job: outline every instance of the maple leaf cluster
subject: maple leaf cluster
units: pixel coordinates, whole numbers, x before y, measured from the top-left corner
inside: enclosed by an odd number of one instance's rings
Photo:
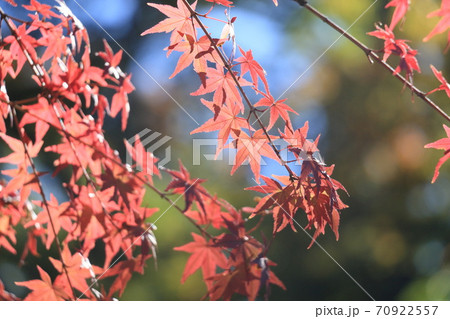
[[[407,80],[412,84],[414,71],[421,71],[416,56],[418,52],[414,50],[407,44],[408,40],[401,39],[397,39],[394,33],[394,29],[400,22],[404,23],[406,19],[406,15],[411,5],[411,0],[391,0],[384,8],[395,7],[391,20],[390,25],[385,25],[384,29],[377,24],[376,30],[368,33],[370,35],[378,38],[384,40],[383,57],[383,62],[386,62],[391,55],[397,55],[400,59],[399,65],[394,69],[394,75],[401,72],[405,72]],[[435,27],[423,40],[425,42],[429,41],[433,37],[446,31],[450,28],[450,0],[441,0],[441,6],[439,10],[434,11],[427,15],[427,19],[437,16],[442,18]],[[449,158],[448,138],[444,138],[440,140],[426,145],[425,148],[432,148],[443,149],[445,153],[436,166],[434,175],[432,181],[434,184],[439,174],[439,169]],[[441,84],[439,87],[429,91],[426,96],[438,91],[445,91],[450,99],[450,85],[441,72],[431,65],[432,72]],[[450,45],[450,33],[449,31],[447,44],[445,51],[446,53]],[[448,136],[448,128],[444,123],[444,128]]]
[[[176,51],[181,55],[171,78],[191,65],[200,78],[200,87],[190,94],[203,97],[200,102],[211,112],[212,117],[190,134],[217,132],[217,155],[226,148],[236,149],[235,161],[230,173],[234,173],[243,163],[248,162],[255,182],[259,184],[261,178],[266,184],[246,188],[264,194],[255,207],[243,209],[252,218],[269,214],[273,216],[273,235],[289,226],[294,230],[299,226],[294,219],[298,211],[303,211],[309,220],[306,228],[315,228],[310,247],[328,224],[338,240],[340,212],[347,207],[340,198],[338,190],[346,191],[343,185],[331,177],[335,165],[327,166],[314,155],[318,152],[318,137],[313,143],[308,138],[308,122],[303,128],[294,129],[289,115],[297,113],[285,103],[287,99],[277,100],[272,96],[264,69],[254,58],[251,50],[247,51],[238,45],[234,36],[233,25],[237,18],[226,16],[220,37],[215,37],[209,33],[204,21],[208,21],[211,10],[201,15],[196,12],[197,1],[192,4],[185,0],[178,0],[176,7],[149,3],[149,5],[164,14],[166,18],[146,31],[142,35],[164,32],[170,34],[170,43],[166,49],[169,55]],[[230,258],[227,263],[218,246],[217,238],[193,234],[194,242],[178,248],[192,254],[186,266],[182,282],[197,269],[202,268],[204,279],[207,285],[209,298],[216,299],[216,291],[221,291],[221,298],[228,299],[232,296],[227,290],[234,273],[244,267],[249,274],[248,259],[231,258],[242,263],[230,265]],[[395,38],[394,30],[399,23],[404,21],[411,2],[407,0],[394,0],[387,3],[386,8],[395,7],[390,24],[368,34],[384,40],[382,63],[386,63],[392,55],[399,57],[398,65],[394,70],[394,76],[403,72],[412,87],[414,71],[422,72],[416,57],[418,52],[410,47],[407,40]],[[195,200],[199,211],[192,214],[219,227],[221,210],[215,208],[215,217],[206,213],[205,204],[200,201],[205,191],[199,188],[198,194],[191,194],[186,202],[186,211]],[[286,168],[286,175],[269,177],[260,175],[262,159],[274,160]],[[433,181],[437,178],[439,168],[448,158],[448,139],[443,139],[426,146],[445,150],[445,155],[438,163]],[[279,148],[275,146],[274,141],[282,141],[287,144],[287,149],[295,158],[296,168],[291,168],[286,158],[281,157]],[[432,67],[434,73],[441,83],[440,87],[427,94],[444,89],[449,94],[449,85],[441,73]],[[449,1],[443,0],[441,10],[430,15],[446,16]],[[447,30],[442,26],[445,17],[426,39]],[[255,103],[250,102],[247,90],[263,96]],[[235,287],[234,291],[246,295],[251,299],[256,295],[250,291]],[[198,185],[189,181],[177,191],[181,192]],[[207,1],[227,7],[233,5],[228,1]],[[223,45],[228,42],[233,49],[228,56]],[[183,185],[173,173],[174,185]],[[268,124],[264,124],[263,116],[266,112],[269,116]],[[224,270],[215,276],[213,270],[218,268]],[[208,254],[215,261],[211,263],[205,259]],[[277,134],[272,134],[273,128],[278,128]],[[240,55],[236,56],[236,47]],[[185,174],[185,181],[190,179]],[[281,129],[276,125],[281,123]]]
[[[59,257],[50,259],[58,275],[52,279],[46,270],[38,266],[40,278],[18,284],[31,289],[25,300],[72,300],[76,299],[107,300],[122,293],[133,272],[142,272],[147,259],[155,255],[156,241],[149,218],[158,209],[142,207],[146,183],[151,183],[152,176],[143,172],[136,172],[122,164],[118,153],[111,148],[105,139],[103,129],[105,116],[117,117],[121,112],[122,130],[126,128],[129,111],[128,94],[134,90],[130,77],[119,68],[122,52],[114,53],[105,41],[105,50],[96,55],[104,62],[95,67],[91,57],[91,49],[87,30],[62,0],[54,7],[32,0],[29,5],[22,5],[29,13],[29,21],[23,23],[2,13],[2,19],[10,33],[1,40],[0,59],[0,85],[2,89],[0,99],[0,138],[12,151],[0,159],[0,163],[7,163],[15,168],[1,169],[0,199],[2,203],[0,213],[0,247],[16,255],[16,227],[21,224],[27,232],[27,242],[20,258],[24,264],[29,254],[39,256],[38,241],[44,243],[46,249],[57,246]],[[48,199],[41,179],[45,172],[38,171],[34,162],[42,153],[55,153],[57,158],[54,162],[53,176],[64,174],[62,187],[66,192],[68,200],[58,200],[52,193]],[[38,95],[23,101],[11,101],[5,83],[16,79],[19,74],[31,71]],[[101,241],[104,248],[105,259],[103,265],[90,265],[89,256]],[[104,286],[100,278],[116,277],[112,285]],[[6,121],[7,117],[12,119],[11,129]],[[122,254],[121,260],[113,264],[113,260]],[[1,285],[2,297],[8,296]],[[41,200],[30,200],[37,195]],[[152,172],[159,173],[155,166]]]
[[[1,169],[0,190],[0,248],[17,255],[16,229],[20,224],[26,231],[26,243],[21,255],[21,263],[26,263],[29,255],[40,256],[38,243],[42,242],[47,250],[56,247],[59,255],[49,259],[54,269],[37,266],[39,278],[15,283],[31,290],[24,300],[110,300],[121,296],[134,273],[143,273],[148,258],[156,259],[157,243],[150,217],[159,209],[144,207],[144,196],[148,190],[168,201],[201,230],[199,235],[193,234],[194,241],[176,249],[192,253],[183,276],[183,280],[201,267],[210,299],[230,299],[235,292],[255,300],[260,291],[265,290],[268,298],[269,284],[285,287],[270,269],[275,263],[266,258],[268,247],[250,234],[256,229],[247,230],[242,212],[216,196],[211,195],[201,184],[205,180],[195,179],[181,163],[179,170],[164,170],[172,179],[164,193],[153,186],[153,175],[161,176],[157,163],[157,158],[147,151],[137,135],[133,144],[123,141],[135,165],[131,166],[123,164],[118,153],[106,142],[103,129],[106,116],[121,117],[121,128],[125,131],[130,110],[128,96],[134,89],[130,76],[121,70],[122,51],[116,52],[104,40],[104,50],[95,54],[102,63],[96,63],[92,58],[89,36],[84,26],[62,0],[54,7],[32,0],[29,5],[21,6],[30,13],[28,22],[20,20],[3,13],[2,18],[10,33],[1,40],[0,55],[0,138],[11,151],[0,159],[0,163],[9,163],[13,168]],[[212,49],[208,38],[187,37],[199,26],[190,24],[187,7],[175,11],[167,6],[153,5],[175,15],[172,20],[158,27],[168,32],[173,31],[171,50],[185,53],[177,66],[174,76],[192,63],[210,86],[197,94],[203,94],[217,89],[216,103],[227,101],[234,108],[217,113],[217,117],[230,122],[224,132],[227,136],[234,130],[238,130],[244,122],[232,119],[241,109],[233,100],[240,97],[231,76],[218,67],[213,70],[206,61],[197,59],[197,55],[205,55],[210,62],[220,57]],[[53,164],[53,177],[62,179],[61,188],[65,191],[67,200],[61,200],[52,194],[48,197],[41,177],[47,173],[38,170],[34,162],[44,153],[57,154]],[[30,72],[38,94],[25,100],[11,100],[6,87],[7,82],[14,81],[25,72]],[[253,60],[250,53],[242,63],[254,77],[256,65],[258,76],[262,76],[261,69]],[[102,265],[91,264],[90,254],[101,249],[105,255]],[[0,280],[0,300],[18,300],[15,296],[7,292]],[[185,200],[185,208],[179,208],[169,196],[182,196]],[[213,237],[206,230],[210,226],[223,232]],[[217,4],[230,6],[232,1],[213,1]],[[228,96],[228,90],[233,90],[234,97]],[[220,83],[214,84],[216,77]]]
[[[396,39],[394,33],[391,28],[386,25],[383,30],[380,26],[376,26],[377,30],[367,33],[380,39],[384,40],[384,52],[383,61],[386,62],[391,55],[395,55],[399,57],[400,61],[394,72],[396,74],[404,71],[408,80],[412,83],[414,71],[421,72],[418,62],[416,58],[417,50],[413,50],[407,43],[407,40],[400,39]]]
[[[414,50],[407,44],[408,40],[401,39],[397,39],[394,33],[395,28],[399,23],[403,24],[405,22],[407,13],[411,5],[411,0],[391,0],[384,8],[389,8],[391,7],[395,8],[389,26],[385,24],[384,29],[380,26],[376,26],[377,30],[367,33],[370,35],[378,38],[384,40],[384,46],[383,50],[384,54],[383,59],[384,63],[392,55],[400,56],[400,60],[399,64],[395,70],[395,73],[405,72],[407,79],[412,82],[414,70],[420,72],[420,67],[416,58],[417,50]],[[441,17],[441,19],[435,27],[422,41],[426,42],[437,35],[444,32],[450,28],[450,0],[441,0],[441,8],[428,14],[428,19],[437,16]],[[450,33],[449,33],[447,46],[445,50],[448,50],[450,43]]]
[[[141,34],[170,33],[170,42],[167,48],[168,55],[177,52],[180,56],[171,78],[191,65],[199,77],[200,87],[190,95],[203,97],[200,102],[210,111],[212,117],[190,134],[217,132],[217,155],[226,148],[236,149],[235,161],[230,173],[234,173],[241,165],[248,162],[255,182],[259,184],[261,178],[267,184],[247,188],[265,195],[254,208],[247,207],[244,211],[251,214],[250,218],[272,215],[274,222],[273,235],[290,225],[294,231],[299,226],[294,219],[297,212],[303,210],[310,221],[306,227],[315,229],[310,247],[328,224],[338,239],[340,213],[346,206],[339,197],[338,190],[345,190],[341,184],[332,178],[333,166],[326,166],[313,155],[318,152],[318,139],[313,143],[307,139],[308,123],[302,128],[294,129],[289,114],[298,114],[285,103],[286,99],[276,100],[271,93],[264,69],[254,58],[251,50],[247,51],[236,44],[232,31],[235,18],[229,18],[224,22],[221,37],[215,37],[208,32],[203,20],[209,20],[209,14],[200,15],[195,11],[197,3],[190,4],[184,0],[178,0],[176,6],[149,3],[150,6],[158,10],[167,17]],[[174,179],[169,188],[181,192],[191,193],[186,197],[186,213],[202,220],[209,220],[213,226],[221,226],[228,230],[228,234],[211,238],[193,233],[194,242],[176,249],[191,253],[183,277],[182,282],[197,269],[201,267],[210,299],[230,299],[233,291],[254,299],[259,286],[271,284],[282,285],[268,268],[272,264],[265,256],[264,246],[245,234],[242,214],[225,206],[227,214],[200,199],[206,195],[198,182],[194,184],[188,175],[171,173]],[[261,162],[268,159],[274,160],[285,167],[287,175],[274,178],[261,176]],[[295,158],[293,168],[280,154],[281,149],[275,146],[274,141],[283,141],[287,146],[288,151]],[[223,48],[227,41],[241,54],[235,57],[234,51],[228,56]],[[261,98],[252,105],[245,90],[253,90]],[[269,133],[279,127],[276,123],[282,123],[283,130],[275,134]],[[199,211],[194,213],[188,210],[195,201]],[[270,117],[267,125],[263,123],[262,115],[266,114]],[[239,287],[239,278],[245,278],[246,285]],[[220,1],[212,1],[227,7],[231,3]],[[214,272],[217,268],[221,269],[220,273]],[[229,252],[223,254],[225,247]]]
[[[172,179],[165,191],[170,191],[175,194],[184,194],[185,204],[183,212],[200,230],[200,234],[191,233],[194,241],[174,249],[192,254],[187,261],[181,280],[182,283],[197,270],[201,269],[204,281],[208,291],[206,296],[211,300],[229,300],[236,293],[246,296],[250,300],[255,300],[260,290],[265,290],[267,295],[270,290],[268,284],[274,284],[285,289],[283,284],[269,268],[277,264],[267,259],[268,244],[259,242],[252,234],[257,228],[247,230],[242,210],[238,210],[226,201],[210,194],[201,184],[204,180],[192,178],[187,170],[180,161],[179,171],[165,170],[171,175]],[[223,233],[213,236],[206,230],[211,227]]]

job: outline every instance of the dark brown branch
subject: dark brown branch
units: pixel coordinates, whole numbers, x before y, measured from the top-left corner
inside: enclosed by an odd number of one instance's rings
[[[375,52],[353,36],[347,32],[334,22],[315,8],[308,4],[308,2],[304,0],[293,0],[305,8],[309,11],[314,15],[320,19],[350,41],[359,48],[366,54],[370,61],[375,61],[393,74],[400,81],[407,87],[411,89],[412,92],[426,103],[437,112],[450,123],[450,117],[445,111],[440,108],[437,104],[427,97],[427,94],[422,91],[415,86],[403,76],[397,72],[395,72],[395,69],[378,56]]]

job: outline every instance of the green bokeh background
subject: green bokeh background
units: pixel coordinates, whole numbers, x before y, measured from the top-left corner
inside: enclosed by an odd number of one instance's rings
[[[445,164],[436,183],[430,184],[435,165],[443,152],[423,149],[424,145],[443,137],[442,118],[378,65],[371,65],[364,54],[343,37],[329,47],[340,35],[292,1],[280,0],[277,8],[268,0],[235,1],[231,14],[236,16],[237,43],[246,50],[253,49],[254,56],[267,69],[269,82],[273,95],[281,94],[306,70],[305,74],[286,93],[287,103],[300,114],[293,122],[298,128],[308,119],[313,134],[322,133],[320,148],[326,163],[336,165],[334,177],[345,185],[350,194],[341,196],[349,207],[341,215],[340,239],[337,243],[329,229],[318,240],[328,254],[315,245],[307,250],[310,240],[300,228],[297,233],[287,229],[278,235],[268,255],[279,265],[273,269],[286,286],[286,291],[273,287],[271,300],[369,300],[367,296],[331,258],[328,253],[377,300],[450,300],[450,163]],[[132,73],[138,91],[132,93],[130,123],[124,136],[128,138],[146,128],[171,136],[172,159],[181,158],[194,177],[209,179],[205,186],[237,207],[252,206],[255,193],[242,191],[244,187],[253,186],[248,167],[240,168],[234,176],[229,175],[230,167],[226,161],[203,161],[201,166],[192,165],[192,138],[189,134],[196,126],[135,62],[125,55],[123,69]],[[193,72],[183,71],[176,79],[168,80],[175,66],[176,57],[166,58],[163,49],[168,43],[168,36],[164,34],[140,37],[140,33],[157,23],[163,16],[140,1],[130,1],[128,11],[114,10],[115,0],[102,12],[103,0],[78,1],[155,79],[202,124],[207,118],[199,99],[188,94],[200,86]],[[188,254],[172,250],[190,241],[190,232],[196,231],[182,216],[153,194],[148,193],[146,205],[157,207],[166,214],[157,221],[158,267],[149,260],[145,275],[135,275],[120,300],[199,300],[206,292],[199,271],[182,285],[180,280]],[[421,42],[437,22],[437,18],[425,19],[426,14],[439,8],[439,0],[413,1],[406,21],[396,33],[398,37],[411,40],[410,45],[419,50],[418,59],[423,72],[414,77],[415,85],[427,92],[439,85],[428,65],[433,64],[450,78],[449,56],[442,54],[446,44],[446,35],[437,36],[428,43]],[[376,22],[388,23],[393,10],[384,10],[387,1],[379,1],[361,17],[362,13],[372,4],[373,0],[311,0],[311,4],[345,28],[357,21],[348,31],[364,43],[376,49],[382,48],[382,42],[365,34],[373,29]],[[35,264],[45,259],[32,259],[19,269],[16,257],[1,249],[0,254],[0,278],[10,290],[21,296],[26,292],[12,283],[36,277]],[[108,36],[71,0],[69,5],[88,28],[94,48],[102,48],[101,39]],[[122,152],[123,148],[118,122],[111,120],[105,129],[111,144]],[[449,100],[442,91],[431,97],[449,113]],[[8,88],[18,97],[25,93],[28,83],[24,82]],[[267,218],[262,230],[270,237],[272,222]],[[301,225],[306,225],[306,218],[299,213],[297,219]],[[307,69],[325,50],[326,52],[312,67]],[[162,186],[168,181],[166,177],[156,183]],[[241,38],[237,30],[243,30],[247,35]],[[178,161],[172,160],[168,166],[175,167]],[[24,239],[19,236],[19,252]],[[52,267],[44,262],[44,268],[50,271]],[[223,18],[221,7],[216,13]],[[48,180],[49,189],[56,189]],[[115,51],[118,46],[110,40]],[[159,1],[172,4],[176,1]]]

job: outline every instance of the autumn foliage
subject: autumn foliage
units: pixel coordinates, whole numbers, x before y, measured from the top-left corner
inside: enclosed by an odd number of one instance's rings
[[[180,0],[173,6],[150,2],[149,6],[166,15],[163,20],[142,33],[146,36],[156,33],[168,33],[167,54],[179,57],[171,78],[191,67],[198,76],[198,89],[191,93],[199,99],[211,117],[190,134],[217,132],[218,152],[228,148],[237,150],[231,175],[248,161],[256,186],[246,188],[262,196],[258,202],[239,209],[204,188],[202,179],[192,176],[180,160],[178,170],[159,168],[155,157],[147,151],[137,136],[133,145],[124,140],[126,149],[134,160],[135,166],[126,165],[104,137],[104,121],[106,117],[120,117],[122,130],[126,130],[129,114],[134,110],[127,97],[134,89],[131,76],[121,70],[122,51],[114,52],[105,40],[102,52],[92,53],[88,31],[62,0],[54,7],[32,0],[22,8],[30,13],[26,22],[1,12],[2,36],[0,50],[0,137],[10,150],[0,161],[13,167],[1,170],[0,199],[0,248],[19,255],[25,264],[29,255],[40,256],[37,242],[42,242],[47,250],[56,246],[59,255],[49,259],[54,269],[37,266],[39,278],[17,284],[31,290],[24,300],[110,300],[121,296],[134,273],[143,273],[149,260],[157,258],[157,240],[150,219],[159,209],[144,205],[144,194],[161,197],[196,227],[197,232],[192,234],[192,241],[174,249],[189,254],[181,282],[200,269],[207,289],[205,299],[230,300],[236,293],[254,301],[259,295],[269,299],[270,285],[285,287],[271,269],[277,264],[270,260],[270,242],[279,232],[288,227],[295,231],[303,227],[294,220],[298,214],[306,214],[308,222],[305,228],[313,230],[311,245],[328,228],[339,238],[340,213],[347,207],[340,196],[347,193],[344,186],[332,177],[334,165],[327,165],[318,158],[319,137],[310,140],[308,122],[302,127],[294,127],[290,116],[299,116],[284,99],[278,100],[272,95],[264,69],[253,57],[251,49],[239,46],[235,41],[233,27],[234,17],[220,22],[208,16],[212,9],[234,6],[231,0],[207,0],[212,7],[205,15],[196,12],[196,3]],[[411,83],[415,72],[420,72],[416,51],[405,40],[395,38],[395,28],[405,20],[410,0],[393,0],[386,7],[395,7],[391,22],[368,34],[384,41],[382,61],[387,62],[392,54],[400,58],[394,73],[403,73]],[[48,172],[39,171],[34,161],[45,152],[56,155],[51,174],[60,180],[69,200],[61,202],[43,185],[42,176]],[[20,74],[31,74],[38,93],[25,100],[10,100],[7,88],[8,81],[17,81]],[[442,19],[424,40],[428,40],[448,29],[450,18],[450,1],[442,0],[442,9],[429,15]],[[260,223],[250,229],[248,219],[261,219],[268,214],[273,221],[272,239],[257,240]],[[432,182],[438,177],[439,169],[450,157],[450,128],[444,125],[448,137],[427,145],[445,152],[438,164]],[[285,168],[283,176],[261,176],[262,159],[271,159]],[[450,96],[449,84],[440,71],[431,67],[441,85],[429,94],[442,90]],[[17,252],[16,232],[19,226],[27,231],[26,248]],[[172,179],[163,191],[154,187],[153,178],[166,174]],[[96,265],[90,262],[91,251],[104,249],[104,262]],[[214,21],[224,26],[220,35],[209,34],[207,26]],[[15,296],[5,291],[0,280],[0,300],[16,300]],[[251,102],[249,92],[258,96],[258,100]],[[281,155],[285,149],[292,161]],[[32,194],[39,196],[40,200],[30,200]],[[269,117],[267,122],[261,118],[266,112]],[[16,7],[15,1],[2,1]]]

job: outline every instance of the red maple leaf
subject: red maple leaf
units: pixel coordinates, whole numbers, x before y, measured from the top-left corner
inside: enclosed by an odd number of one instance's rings
[[[38,214],[37,218],[30,221],[23,226],[27,228],[33,226],[38,226],[42,225],[47,224],[47,235],[46,248],[49,249],[55,238],[55,234],[53,231],[54,228],[57,236],[62,226],[64,230],[70,231],[72,227],[72,223],[69,217],[65,214],[70,206],[70,202],[59,203],[52,193],[50,196],[50,200],[47,200],[47,205],[49,212],[45,209]],[[33,203],[40,207],[47,207],[40,201],[34,201]],[[50,220],[49,213],[51,217],[51,222]]]
[[[204,74],[206,74],[207,66],[207,61],[216,61],[220,59],[216,51],[214,51],[211,45],[211,42],[207,36],[204,36],[197,40],[187,33],[184,37],[185,40],[180,42],[174,46],[168,48],[169,52],[167,53],[169,54],[173,51],[178,51],[183,53],[178,60],[176,67],[170,78],[174,77],[180,72],[192,64],[195,71],[197,73],[204,77]]]
[[[64,30],[61,28],[52,28],[48,29],[42,28],[40,30],[42,37],[38,39],[38,45],[42,46],[46,48],[44,53],[40,59],[40,62],[43,63],[51,59],[53,64],[57,63],[56,57],[60,57],[62,55],[66,53],[67,47],[71,42],[70,38],[64,36]],[[70,85],[70,81],[68,84]]]
[[[241,213],[230,206],[228,213],[223,215],[223,220],[226,225],[228,232],[222,234],[217,237],[215,243],[217,245],[231,250],[230,254],[231,258],[229,267],[242,262],[254,260],[264,249],[263,245],[247,232],[244,219]]]
[[[106,272],[105,272],[103,277],[117,276],[111,286],[110,290],[108,294],[108,299],[111,299],[115,292],[119,291],[119,296],[123,294],[124,291],[127,284],[132,277],[133,273],[136,272],[143,274],[145,262],[145,258],[146,259],[150,258],[150,256],[143,256],[141,255],[133,259],[121,261],[117,263]]]
[[[291,112],[297,115],[299,114],[290,107],[284,103],[288,99],[284,99],[276,101],[270,93],[266,93],[260,92],[264,97],[254,104],[255,107],[265,106],[269,107],[270,113],[270,120],[268,125],[267,130],[270,130],[274,125],[278,118],[281,117],[284,121],[286,126],[292,127],[288,112]]]
[[[298,187],[303,197],[303,203],[302,207],[305,211],[309,222],[306,229],[312,228],[314,225],[315,231],[313,237],[308,249],[312,246],[319,234],[324,234],[327,223],[334,233],[337,241],[339,238],[339,233],[338,231],[340,219],[340,211],[348,207],[343,203],[336,191],[340,189],[346,191],[342,184],[330,177],[333,173],[334,165],[327,167],[312,158],[309,160],[304,160],[302,166],[302,171]]]
[[[60,301],[73,299],[72,292],[68,293],[64,287],[59,286],[55,283],[52,283],[50,276],[39,266],[37,266],[41,279],[37,279],[24,282],[16,282],[15,285],[26,287],[33,291],[27,295],[27,297],[23,300],[28,301],[34,300],[45,301]]]
[[[450,98],[450,85],[443,75],[441,71],[439,71],[432,65],[430,66],[435,76],[441,83],[441,85],[437,88],[427,93],[427,95],[431,94],[437,91],[445,91],[448,97]]]
[[[20,127],[30,124],[35,124],[35,143],[41,142],[47,133],[50,127],[50,125],[54,127],[60,127],[59,119],[54,111],[53,106],[49,104],[48,99],[41,97],[36,104],[29,105],[23,106],[26,112],[23,116],[20,122]]]
[[[330,225],[337,239],[339,238],[338,227],[339,227],[340,211],[348,207],[341,200],[337,191],[342,190],[346,191],[343,185],[331,177],[334,167],[334,165],[328,167],[320,160],[315,157],[315,153],[318,152],[318,145],[319,137],[313,142],[306,139],[308,131],[308,122],[306,122],[304,127],[293,132],[287,129],[280,135],[290,144],[288,150],[294,154],[298,162],[302,165],[300,177],[296,184],[294,193],[298,194],[297,201],[293,203],[294,206],[301,208],[306,212],[309,222],[306,228],[310,228],[314,226],[316,230],[313,236],[313,239],[309,247],[311,247],[317,237],[320,233],[324,233],[326,225]],[[288,186],[289,182],[285,177],[283,183]],[[285,207],[284,212],[290,212]]]
[[[12,222],[12,218],[4,213],[3,214],[0,218],[0,248],[2,247],[9,251],[10,253],[15,254],[16,254],[16,250],[15,249],[11,244],[11,243],[15,245],[17,241],[16,239],[14,226],[15,226]],[[1,204],[6,206],[4,202]],[[6,207],[3,208],[6,210]]]
[[[8,145],[8,146],[14,151],[7,156],[0,159],[0,163],[6,163],[20,165],[24,164],[28,165],[29,161],[27,154],[25,151],[25,147],[22,141],[9,136],[7,134],[0,132],[0,136]],[[27,147],[28,155],[32,158],[36,157],[40,151],[44,141],[40,141],[40,142],[33,145],[31,142],[24,144],[28,146]]]
[[[200,184],[206,181],[205,180],[196,178],[191,178],[189,173],[180,160],[179,163],[180,171],[170,170],[166,171],[172,176],[172,180],[166,188],[166,190],[173,190],[174,193],[183,195],[185,199],[185,206],[184,211],[187,211],[191,206],[194,201],[195,201],[199,204],[199,208],[204,212],[205,210],[203,202],[203,197],[208,195],[207,191]]]
[[[241,67],[241,76],[244,76],[248,72],[250,73],[254,87],[258,89],[258,77],[262,81],[265,87],[266,92],[270,91],[269,90],[268,85],[264,70],[261,66],[253,57],[252,51],[250,50],[246,52],[239,46],[240,53],[241,51],[242,56],[234,60],[239,63]]]
[[[116,68],[119,64],[121,60],[123,55],[123,50],[119,50],[115,55],[111,48],[106,40],[103,40],[103,42],[105,50],[104,52],[98,52],[95,54],[102,58],[105,62],[107,67],[109,67]]]
[[[247,188],[245,189],[256,191],[264,194],[265,196],[258,203],[252,212],[255,214],[269,209],[273,207],[272,212],[274,220],[273,233],[279,232],[285,228],[286,226],[290,224],[293,230],[296,231],[294,226],[293,219],[298,207],[299,194],[296,190],[295,184],[286,180],[287,186],[283,186],[277,181],[268,177],[263,176],[261,177],[266,184]]]
[[[284,133],[280,131],[280,135],[283,139],[285,141],[288,143],[289,147],[292,147],[303,148],[305,143],[307,142],[306,138],[309,130],[309,123],[310,122],[306,121],[303,127],[298,129],[294,131],[290,128],[286,126],[285,125],[285,129]]]
[[[192,254],[187,261],[182,277],[181,282],[185,282],[186,279],[194,273],[197,269],[201,268],[205,282],[209,287],[210,283],[210,280],[216,273],[217,266],[225,270],[227,266],[227,260],[220,247],[216,246],[213,240],[206,241],[206,239],[199,235],[194,233],[191,233],[194,241],[180,247],[173,248],[176,249],[174,250],[187,252]]]
[[[225,68],[218,63],[215,68],[207,68],[206,74],[207,76],[206,80],[202,83],[199,89],[190,95],[196,96],[214,92],[213,103],[221,108],[224,103],[228,105],[238,104],[242,112],[244,111],[244,104],[243,106],[241,95],[237,86],[230,72],[225,72]],[[238,80],[241,86],[247,86],[252,84],[241,77]]]
[[[215,4],[219,4],[227,7],[231,7],[233,3],[232,1],[224,0],[207,0],[205,1],[212,2]]]
[[[111,104],[111,111],[110,116],[115,117],[121,110],[122,114],[121,126],[123,132],[126,128],[128,120],[128,116],[130,111],[130,105],[128,99],[128,94],[132,92],[135,88],[131,82],[131,74],[121,79],[121,84],[117,90],[117,93],[113,96]]]
[[[206,132],[219,131],[218,135],[219,143],[218,148],[216,154],[220,153],[227,141],[233,129],[239,131],[244,127],[248,128],[249,124],[246,119],[238,116],[240,112],[239,106],[235,103],[231,104],[231,106],[226,106],[220,107],[209,101],[202,99],[201,98],[201,102],[213,112],[215,113],[215,116],[196,129],[189,134],[194,134],[202,132]]]
[[[444,156],[440,158],[436,166],[434,174],[432,181],[432,183],[434,183],[439,175],[439,170],[442,165],[449,159],[450,159],[450,127],[449,127],[444,124],[443,126],[445,131],[446,131],[447,137],[439,140],[435,142],[425,145],[425,148],[431,148],[440,149],[444,150]]]
[[[51,257],[49,258],[56,270],[64,275],[56,277],[54,284],[60,287],[68,287],[65,289],[70,289],[67,277],[68,276],[73,287],[88,297],[93,296],[86,281],[88,279],[95,280],[96,273],[101,273],[102,269],[96,266],[91,266],[83,256],[79,253],[72,254],[67,246],[65,246],[62,252],[62,257],[64,261],[64,265],[67,271],[67,275],[64,272],[62,261]]]
[[[194,210],[188,210],[184,214],[193,219],[200,225],[212,225],[214,228],[219,229],[224,225],[223,217],[222,217],[225,213],[221,211],[221,206],[218,202],[217,196],[212,197],[204,199],[204,203],[205,211],[204,213]]]
[[[436,16],[441,17],[441,19],[435,27],[423,40],[425,42],[429,41],[431,38],[437,35],[446,31],[450,28],[450,0],[442,0],[440,9],[432,12],[427,15],[427,18],[435,17]],[[450,33],[449,31],[447,45],[445,51],[449,50],[450,44]]]
[[[235,293],[237,293],[245,296],[250,300],[255,300],[260,290],[264,287],[266,290],[266,300],[268,297],[270,284],[275,284],[285,290],[286,289],[284,285],[270,269],[270,266],[275,266],[277,265],[267,258],[261,255],[257,257],[250,260],[245,260],[242,255],[236,259],[232,268],[228,269],[221,273],[216,275],[212,278],[213,284],[208,293],[211,300],[217,300],[221,299],[226,300],[230,300]]]
[[[392,0],[392,1],[388,3],[385,7],[386,8],[391,7],[395,7],[390,26],[390,30],[391,28],[393,30],[400,20],[402,20],[406,14],[410,4],[410,0]]]
[[[412,81],[412,78],[414,70],[420,72],[420,68],[416,58],[415,57],[417,54],[417,50],[413,50],[407,43],[407,40],[400,39],[396,39],[394,33],[386,24],[384,29],[377,25],[377,30],[368,33],[369,35],[374,36],[380,39],[384,40],[384,53],[383,60],[385,63],[391,54],[396,55],[400,57],[400,61],[397,67],[393,73],[396,74],[404,70],[409,81]]]
[[[260,174],[260,168],[262,156],[273,159],[279,162],[279,159],[273,149],[268,142],[267,137],[262,129],[256,131],[250,136],[242,131],[236,132],[238,135],[233,143],[237,150],[235,161],[231,171],[231,176],[247,159],[251,169],[255,177],[255,179],[259,184]],[[271,136],[272,141],[276,139],[276,136]]]
[[[139,135],[136,135],[134,142],[132,146],[127,140],[124,141],[127,150],[130,154],[136,163],[137,168],[144,172],[146,176],[148,176],[151,183],[152,179],[151,177],[155,174],[160,176],[160,172],[156,165],[158,160],[153,154],[148,152],[144,147],[140,139]]]
[[[2,84],[9,73],[12,76],[14,76],[13,61],[13,59],[10,51],[2,48],[0,48],[0,80]],[[7,100],[5,92],[1,92],[3,99],[3,94],[6,97],[2,100]],[[2,118],[5,115],[2,109]]]
[[[150,3],[148,5],[157,9],[161,12],[167,16],[167,18],[151,28],[147,30],[141,34],[142,36],[153,33],[158,33],[162,32],[171,33],[170,44],[172,46],[180,42],[185,34],[195,37],[195,28],[198,27],[198,23],[192,20],[191,13],[182,0],[177,0],[177,8],[169,5],[165,5]],[[191,6],[194,11],[196,7],[197,0]]]
[[[43,17],[48,19],[52,17],[58,17],[58,15],[53,12],[52,9],[53,7],[49,5],[39,3],[39,2],[35,0],[31,0],[29,5],[23,5],[24,8],[32,12],[39,12]]]
[[[32,25],[28,29],[26,24],[22,24],[14,30],[17,36],[11,35],[5,38],[4,38],[3,42],[11,44],[10,49],[11,54],[16,62],[16,68],[15,72],[14,77],[18,75],[21,71],[24,65],[27,61],[27,56],[23,50],[25,48],[29,55],[35,60],[37,60],[37,56],[35,48],[37,45],[37,41],[34,37],[29,34],[36,30],[38,28]],[[20,39],[20,44],[19,42],[17,39]]]
[[[90,169],[93,175],[102,175],[102,163],[97,159],[103,159],[105,154],[98,150],[105,150],[105,145],[101,128],[96,125],[95,121],[90,120],[87,116],[81,117],[74,109],[70,109],[63,114],[66,131],[69,133],[69,138],[64,137],[60,144],[47,146],[44,150],[60,154],[60,156],[54,163],[56,168],[54,175],[58,174],[59,171],[65,167],[70,166],[74,169],[73,176],[78,180],[83,174],[82,167]],[[73,151],[75,147],[76,152]]]

